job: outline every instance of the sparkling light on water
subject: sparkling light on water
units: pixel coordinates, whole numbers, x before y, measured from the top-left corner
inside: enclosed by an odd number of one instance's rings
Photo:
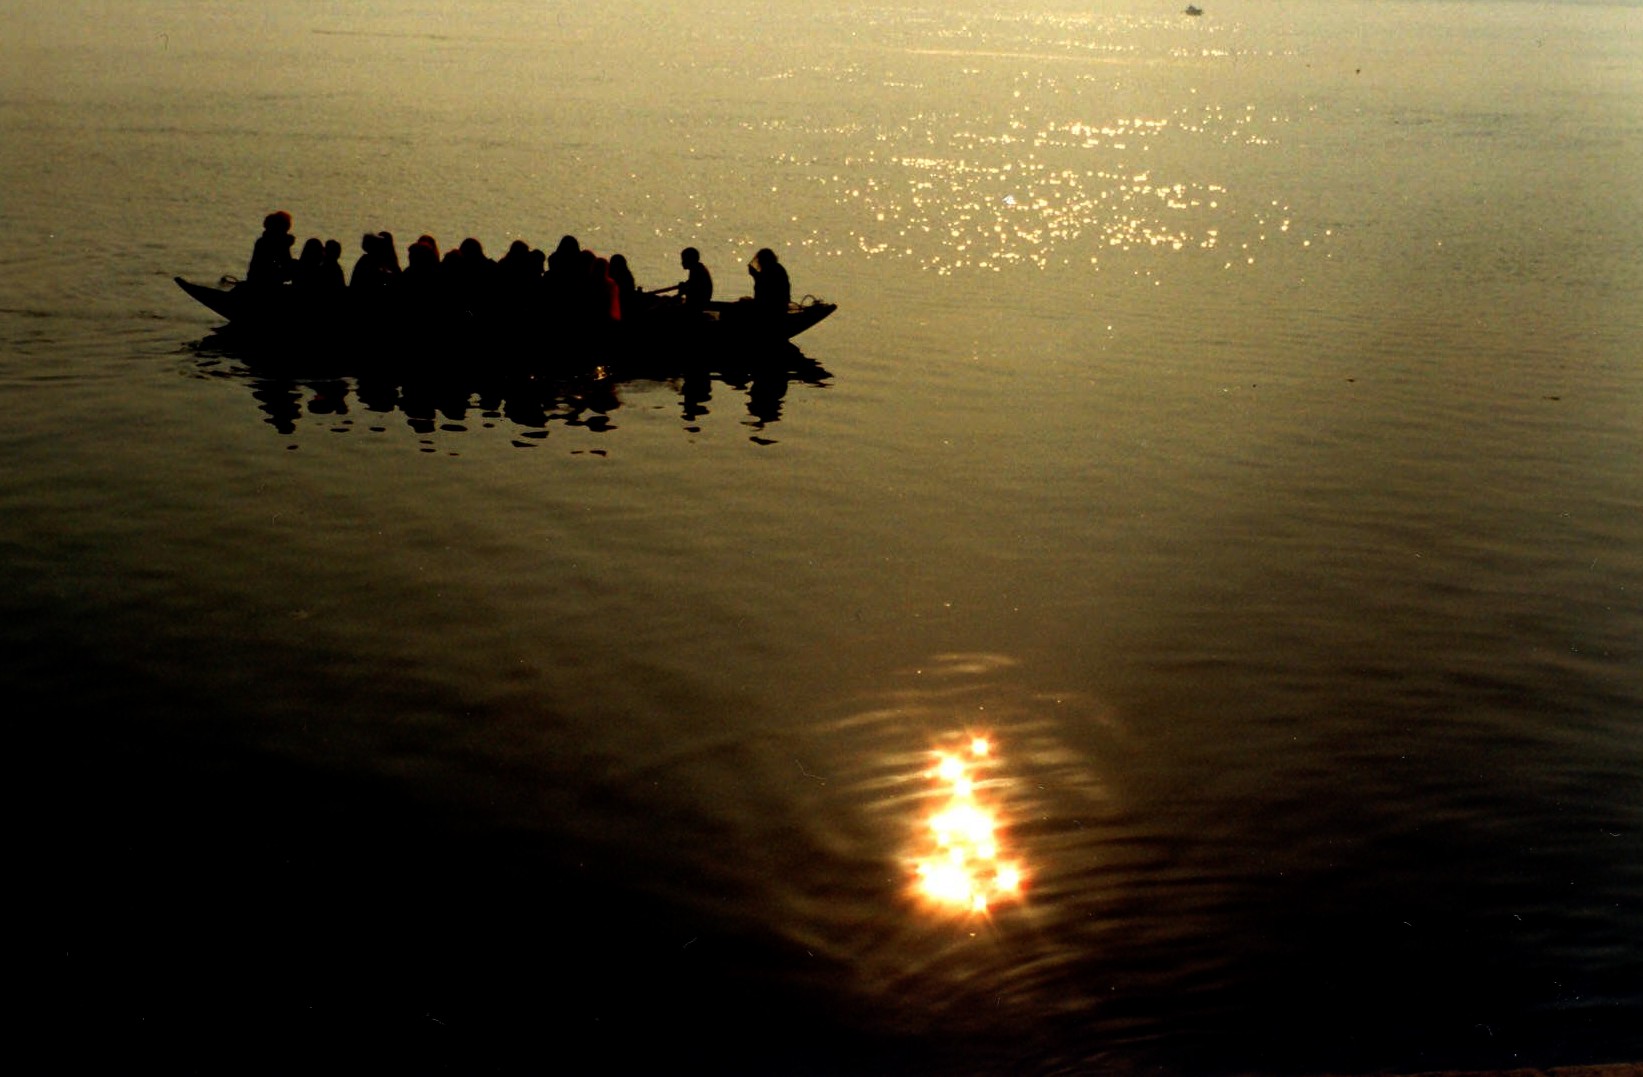
[[[922,855],[916,860],[917,891],[922,898],[938,908],[983,914],[998,902],[1020,898],[1025,874],[1021,863],[1001,856],[998,807],[988,791],[997,787],[997,779],[978,780],[977,773],[998,763],[991,744],[985,737],[973,737],[963,752],[936,752],[935,764],[926,774],[936,785],[937,807],[921,824]]]

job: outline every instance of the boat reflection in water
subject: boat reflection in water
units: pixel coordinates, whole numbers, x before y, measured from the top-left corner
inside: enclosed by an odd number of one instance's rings
[[[303,424],[341,434],[359,430],[352,415],[357,409],[375,417],[402,413],[406,427],[419,436],[464,432],[474,427],[513,427],[513,445],[523,448],[540,444],[554,425],[598,432],[614,429],[613,414],[623,405],[623,393],[677,392],[683,430],[700,433],[717,385],[745,395],[749,440],[767,444],[766,428],[780,419],[787,392],[793,382],[819,388],[828,385],[833,375],[790,343],[724,355],[624,355],[618,363],[558,363],[541,367],[517,363],[432,362],[428,361],[347,363],[330,356],[308,358],[246,350],[231,337],[212,335],[194,345],[199,375],[244,380],[268,423],[283,435],[294,435]],[[380,434],[388,429],[374,417],[364,427]]]
[[[1020,899],[1024,880],[1022,864],[1001,854],[999,807],[994,794],[1003,780],[980,776],[997,765],[997,758],[989,739],[975,735],[960,751],[938,751],[928,776],[936,783],[939,806],[923,823],[922,854],[915,862],[918,895],[935,908],[969,914],[983,914],[999,902]]]

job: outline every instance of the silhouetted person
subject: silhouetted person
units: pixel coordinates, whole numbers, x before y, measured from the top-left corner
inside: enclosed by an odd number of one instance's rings
[[[596,255],[587,261],[586,310],[588,324],[598,328],[606,328],[621,319],[618,284],[611,277],[607,260]]]
[[[346,290],[346,277],[341,266],[342,246],[337,239],[327,239],[323,245],[324,259],[320,271],[323,290],[334,297]]]
[[[424,236],[407,248],[407,265],[397,282],[404,312],[413,319],[426,317],[442,304],[441,270],[439,253],[431,238]]]
[[[497,263],[498,268],[508,277],[516,277],[528,275],[530,262],[530,247],[523,241],[517,239],[511,242],[507,251]]]
[[[748,267],[748,271],[754,282],[754,306],[762,317],[776,319],[787,313],[791,300],[791,287],[787,272],[771,249],[763,248],[758,251]]]
[[[457,258],[448,260],[450,270],[447,287],[452,289],[460,307],[472,313],[487,313],[495,304],[497,264],[487,256],[480,241],[472,236],[461,241],[456,251]]]
[[[306,240],[295,264],[292,275],[293,285],[308,293],[317,292],[321,287],[325,255],[323,242],[316,237]]]
[[[567,234],[562,236],[553,253],[547,257],[548,272],[552,273],[563,270],[573,275],[579,263],[581,247],[575,237]]]
[[[554,320],[574,317],[583,269],[579,242],[572,235],[564,235],[546,261],[547,270],[542,284],[548,317]]]
[[[693,247],[687,247],[680,253],[681,266],[687,271],[687,279],[679,284],[656,290],[656,294],[678,292],[686,309],[695,311],[704,310],[712,300],[713,284],[710,272],[701,261],[699,251]]]
[[[349,289],[354,290],[373,290],[386,287],[391,281],[396,272],[390,267],[390,255],[381,234],[365,233],[361,239],[361,254],[355,263],[349,278]]]
[[[491,266],[495,264],[484,251],[481,241],[473,237],[468,237],[463,240],[459,246],[465,262],[471,266],[476,265]]]
[[[497,324],[493,327],[504,333],[518,333],[523,331],[528,314],[534,310],[539,294],[542,261],[540,252],[534,252],[523,240],[513,240],[504,256],[497,261],[492,274],[494,281],[494,299],[492,305],[496,308]]]
[[[295,266],[291,253],[295,238],[291,233],[292,220],[290,214],[282,210],[268,214],[263,223],[264,231],[255,242],[245,281],[258,287],[279,285],[291,281]]]
[[[620,317],[630,317],[637,314],[639,305],[637,284],[625,256],[618,253],[612,255],[609,261],[609,273],[617,288],[618,302]]]
[[[391,233],[379,230],[378,237],[381,243],[378,249],[378,253],[382,263],[382,273],[395,277],[403,271],[394,238]]]

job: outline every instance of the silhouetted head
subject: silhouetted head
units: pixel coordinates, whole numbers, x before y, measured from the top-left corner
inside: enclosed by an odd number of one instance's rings
[[[684,267],[688,268],[700,262],[700,255],[698,250],[693,247],[685,247],[681,253],[681,263]]]
[[[464,258],[476,261],[484,259],[485,255],[481,243],[477,238],[469,237],[463,240],[459,246]]]
[[[578,240],[573,236],[567,234],[562,237],[557,246],[555,253],[563,255],[575,255],[580,249],[580,245]]]
[[[418,241],[409,247],[407,253],[408,261],[411,267],[424,268],[435,268],[439,261],[439,254],[431,245]]]
[[[417,244],[424,245],[430,248],[438,255],[439,249],[436,241],[431,235],[423,234],[415,241]]]
[[[317,238],[309,238],[305,243],[301,251],[300,260],[304,265],[313,265],[323,261],[325,253],[324,244]]]
[[[269,214],[264,218],[263,225],[265,231],[273,233],[288,233],[292,226],[292,218],[288,212],[281,210]]]
[[[776,255],[768,248],[761,248],[755,255],[749,266],[750,272],[757,274],[778,264]]]
[[[328,239],[324,245],[324,252],[328,261],[340,261],[342,253],[342,246],[338,240],[334,239]]]
[[[380,240],[376,234],[370,233],[364,233],[361,239],[360,246],[362,251],[368,253],[374,253],[379,246]]]

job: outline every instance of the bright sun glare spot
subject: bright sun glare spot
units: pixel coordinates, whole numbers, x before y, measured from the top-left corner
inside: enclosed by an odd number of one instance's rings
[[[939,805],[926,819],[923,841],[925,852],[915,863],[919,890],[925,898],[941,906],[984,914],[995,902],[1019,898],[1024,880],[1019,862],[1000,863],[997,808],[985,797],[972,770],[996,765],[989,740],[977,736],[969,741],[968,753],[937,752],[934,768],[927,775],[936,782]]]

